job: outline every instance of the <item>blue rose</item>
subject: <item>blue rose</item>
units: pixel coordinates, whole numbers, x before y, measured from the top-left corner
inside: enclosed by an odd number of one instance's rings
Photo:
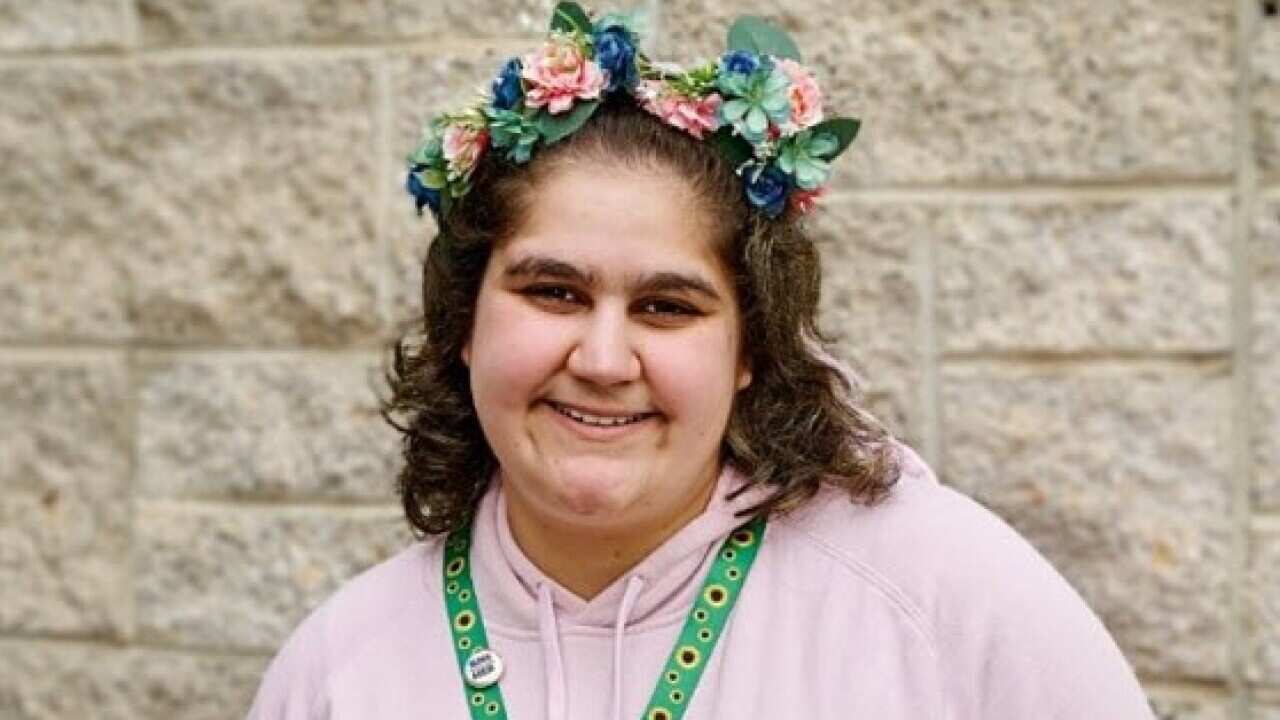
[[[771,165],[758,172],[748,169],[745,174],[748,179],[746,186],[746,194],[751,204],[759,208],[770,218],[777,217],[784,209],[790,188],[790,183],[786,174]]]
[[[729,73],[743,75],[749,75],[755,72],[760,65],[760,60],[758,56],[748,51],[738,50],[723,55],[720,62],[720,73]]]
[[[519,102],[523,95],[520,76],[522,69],[521,61],[517,58],[510,58],[503,67],[500,73],[492,83],[493,107],[500,110],[508,110],[512,108]]]
[[[637,78],[635,62],[636,50],[630,35],[624,27],[617,25],[611,25],[596,31],[593,35],[593,44],[595,51],[595,60],[600,67],[609,73],[608,91],[614,91],[621,87],[629,88],[635,85]]]
[[[426,167],[419,165],[412,168],[408,174],[405,187],[408,193],[414,197],[416,208],[419,214],[424,206],[429,206],[434,214],[438,215],[440,208],[440,190],[425,186],[418,177],[417,173]]]

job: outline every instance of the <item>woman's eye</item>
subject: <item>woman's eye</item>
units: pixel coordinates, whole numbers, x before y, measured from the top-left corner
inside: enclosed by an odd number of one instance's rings
[[[524,293],[531,296],[556,302],[573,303],[579,302],[580,299],[576,292],[568,288],[561,286],[540,285],[527,288]]]
[[[644,313],[672,317],[681,316],[692,316],[698,314],[695,310],[682,304],[664,300],[648,300],[643,302],[640,307]]]

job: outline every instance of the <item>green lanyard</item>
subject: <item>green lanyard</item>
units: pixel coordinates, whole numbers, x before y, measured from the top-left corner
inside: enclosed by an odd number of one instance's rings
[[[765,527],[765,518],[757,518],[736,529],[724,542],[702,586],[652,694],[641,720],[679,720],[683,716],[759,550]],[[473,720],[507,720],[506,706],[495,678],[501,674],[501,662],[491,651],[471,577],[469,555],[471,536],[469,526],[452,532],[446,542],[443,566],[446,609],[467,702]]]

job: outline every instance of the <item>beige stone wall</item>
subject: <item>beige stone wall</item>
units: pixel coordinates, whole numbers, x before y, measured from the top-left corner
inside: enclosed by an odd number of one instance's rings
[[[391,493],[397,440],[372,411],[382,343],[415,308],[417,267],[428,231],[400,191],[400,161],[429,112],[468,93],[543,31],[549,0],[221,0],[0,0],[0,718],[230,718],[242,716],[268,658],[295,623],[339,583],[408,542]],[[1280,17],[1265,17],[1260,0],[800,0],[796,2],[649,0],[664,35],[654,51],[681,61],[719,49],[725,20],[741,10],[773,15],[796,34],[838,109],[866,120],[818,225],[826,264],[824,319],[846,356],[868,377],[875,410],[926,454],[945,480],[985,502],[1019,528],[1087,596],[1137,669],[1163,719],[1280,719],[1280,144]]]

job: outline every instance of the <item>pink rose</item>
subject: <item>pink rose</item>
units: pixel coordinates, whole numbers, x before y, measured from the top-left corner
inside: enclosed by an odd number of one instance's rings
[[[795,126],[795,130],[811,127],[822,120],[822,95],[815,79],[810,72],[794,60],[781,58],[778,63],[790,80],[789,96],[791,104],[791,115],[790,122]]]
[[[530,83],[523,102],[530,107],[541,107],[545,105],[552,114],[559,114],[570,109],[575,99],[597,99],[606,84],[604,74],[596,63],[585,58],[580,48],[571,41],[554,39],[544,44],[536,53],[524,59],[522,77]]]
[[[813,190],[806,190],[799,188],[794,189],[791,194],[789,199],[794,209],[801,214],[806,214],[812,211],[816,206],[818,198],[822,197],[825,193],[825,187],[820,187]]]
[[[704,98],[692,97],[670,91],[662,82],[653,80],[644,80],[638,87],[636,93],[643,107],[669,124],[691,134],[695,138],[702,139],[705,132],[716,130],[719,126],[718,113],[722,100],[721,96],[714,93]]]
[[[446,127],[443,135],[441,148],[448,165],[448,173],[451,178],[463,177],[471,172],[488,145],[489,137],[487,130],[474,128],[463,125],[454,124]]]

